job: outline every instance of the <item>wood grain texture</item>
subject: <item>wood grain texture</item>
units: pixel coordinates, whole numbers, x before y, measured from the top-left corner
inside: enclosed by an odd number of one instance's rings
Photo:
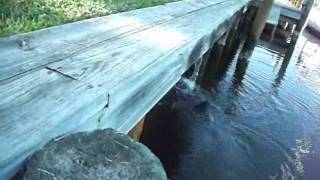
[[[0,179],[6,179],[12,176],[28,155],[55,136],[67,133],[111,127],[119,131],[127,133],[174,85],[185,71],[210,48],[215,41],[220,38],[231,25],[239,11],[251,1],[249,0],[186,0],[165,5],[143,9],[110,16],[92,19],[47,29],[27,34],[0,39],[0,175]]]
[[[137,10],[103,17],[86,20],[60,26],[49,28],[26,34],[12,36],[8,38],[0,38],[0,81],[9,78],[18,74],[24,73],[45,65],[49,63],[58,61],[89,48],[93,45],[106,41],[115,39],[120,35],[127,36],[131,34],[166,22],[193,12],[205,7],[223,2],[225,0],[204,1],[206,0],[192,0],[190,1],[181,1],[160,6]]]
[[[121,38],[111,43],[107,42],[91,48],[90,50],[56,63],[49,65],[50,68],[55,69],[76,79],[108,89],[110,94],[110,105],[100,120],[100,128],[112,127],[125,132],[129,131],[142,116],[151,109],[156,102],[179,80],[183,72],[208,50],[217,39],[228,29],[232,22],[234,14],[244,6],[238,1],[229,1],[224,3],[203,9],[188,15],[182,18],[177,18],[174,22],[170,22],[130,35],[130,37]],[[109,52],[104,52],[104,49],[114,49]]]
[[[1,121],[0,130],[0,179],[3,179],[8,170],[16,166],[27,156],[37,148],[55,136],[74,131],[83,123],[89,119],[98,111],[103,109],[108,103],[108,95],[106,91],[96,88],[91,85],[79,82],[63,76],[58,73],[45,69],[43,69],[18,78],[13,81],[5,82],[0,82],[0,117]]]
[[[54,69],[75,79],[100,86],[115,91],[123,82],[124,84],[143,69],[151,67],[156,61],[164,61],[162,57],[168,54],[177,53],[176,49],[187,48],[187,50],[181,54],[188,55],[185,60],[190,60],[189,65],[193,63],[194,59],[205,53],[212,45],[213,41],[224,33],[230,24],[235,11],[240,9],[239,4],[231,0],[211,7],[205,8],[174,20],[130,35],[131,36],[120,37],[116,40],[103,42],[77,54],[65,59],[62,61],[48,65],[52,69]],[[216,14],[211,13],[215,10]]]

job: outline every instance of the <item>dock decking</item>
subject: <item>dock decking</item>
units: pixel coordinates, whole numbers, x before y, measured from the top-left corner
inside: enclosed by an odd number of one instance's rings
[[[0,179],[7,179],[14,175],[24,159],[49,140],[55,136],[78,131],[83,131],[110,127],[122,132],[128,132],[168,91],[180,78],[182,74],[206,52],[210,49],[215,41],[231,28],[237,13],[243,13],[243,9],[251,0],[185,0],[164,5],[96,18],[46,29],[30,33],[8,37],[0,39]]]
[[[275,0],[274,3],[274,9],[278,9],[280,10],[279,15],[273,15],[272,13],[274,12],[271,12],[271,17],[274,16],[281,16],[281,19],[283,19],[292,23],[298,23],[302,17],[303,13],[302,10],[299,9],[293,5],[290,1],[286,0]],[[257,6],[257,8],[262,1],[263,0],[261,0],[254,2],[256,3],[255,6]],[[279,23],[277,22],[273,22],[270,24],[274,24],[276,25]]]
[[[282,16],[286,19],[292,22],[299,22],[302,17],[302,11],[296,7],[287,0],[275,0],[275,4],[274,6],[281,8],[281,16]]]

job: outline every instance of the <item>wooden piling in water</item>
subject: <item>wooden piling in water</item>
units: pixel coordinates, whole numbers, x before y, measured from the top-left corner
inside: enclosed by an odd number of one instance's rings
[[[250,6],[242,16],[241,16],[239,24],[239,34],[243,34],[248,35],[248,30],[249,32],[251,25],[252,27],[252,23],[256,15],[256,7],[252,6]]]
[[[265,25],[268,17],[272,8],[273,4],[274,4],[274,0],[263,0],[263,1],[259,8],[256,16],[254,20],[251,28],[250,33],[249,35],[253,37],[251,38],[258,40],[260,36],[263,31]]]
[[[289,47],[285,56],[285,59],[290,59],[293,54],[296,44],[298,40],[298,38],[303,30],[305,26],[309,15],[314,3],[314,0],[308,0],[304,8],[303,7],[303,11],[301,19],[297,25],[296,26],[293,33],[292,34],[290,43]]]
[[[198,76],[198,77],[197,81],[200,86],[204,88],[210,86],[210,82],[214,77],[214,72],[218,71],[216,69],[218,66],[222,58],[224,50],[226,43],[227,38],[229,33],[226,33],[216,42],[211,50],[210,54],[207,55],[206,60],[207,61],[205,67],[203,68],[203,72],[201,72],[201,76]]]
[[[59,135],[82,131],[89,131],[97,129],[112,128],[126,134],[179,80],[182,74],[188,70],[203,54],[211,48],[213,43],[231,27],[235,14],[245,7],[251,4],[251,0],[228,1],[224,0],[195,0],[183,0],[174,3],[102,17],[87,20],[50,28],[39,31],[7,38],[0,38],[0,57],[5,58],[0,61],[0,66],[5,67],[0,70],[0,117],[1,121],[0,140],[0,179],[10,179],[23,164],[25,159],[52,138]],[[38,128],[45,124],[45,128]]]
[[[311,10],[313,6],[315,0],[307,0],[305,7],[304,6],[303,11],[301,19],[299,23],[297,24],[296,29],[299,33],[302,31],[306,23]]]
[[[201,61],[200,59],[200,64],[198,68],[198,73],[195,78],[195,80],[196,84],[201,86],[203,78],[204,78],[205,73],[208,63],[210,56],[212,52],[213,48],[210,49],[203,55]]]
[[[232,51],[233,47],[238,43],[240,34],[239,28],[241,20],[241,16],[239,15],[235,21],[233,26],[229,32],[226,40],[226,44],[223,51],[223,56],[226,57],[229,53],[230,55],[230,51]]]
[[[203,88],[210,87],[214,81],[216,75],[220,66],[221,62],[226,60],[233,49],[237,46],[240,39],[241,34],[244,33],[247,25],[249,23],[248,18],[252,18],[254,12],[251,6],[248,10],[246,6],[240,11],[238,13],[231,27],[214,43],[213,47],[202,56],[198,70],[199,70],[195,80],[197,85],[201,86]]]

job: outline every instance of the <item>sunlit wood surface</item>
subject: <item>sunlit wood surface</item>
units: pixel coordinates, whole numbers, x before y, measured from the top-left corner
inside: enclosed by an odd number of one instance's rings
[[[0,179],[5,179],[12,176],[27,156],[55,136],[78,131],[83,131],[111,127],[122,132],[128,132],[179,79],[189,66],[202,56],[219,37],[231,27],[233,16],[248,4],[250,0],[186,0],[159,6],[77,22],[34,32],[0,39]]]

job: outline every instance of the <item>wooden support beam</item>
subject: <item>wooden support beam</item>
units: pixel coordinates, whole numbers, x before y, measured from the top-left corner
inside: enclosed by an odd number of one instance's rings
[[[234,36],[236,32],[232,30],[238,29],[238,26],[241,18],[242,12],[244,8],[243,8],[231,18],[231,22],[229,27],[227,27],[218,39],[213,45],[214,48],[215,44],[219,44],[221,48],[219,55],[220,59],[223,55],[224,53],[225,46],[227,42],[232,43]],[[190,78],[190,79],[195,81],[197,85],[202,86],[202,82],[204,78],[205,74],[207,70],[207,66],[208,62],[212,55],[212,48],[208,49],[196,62],[193,67],[192,66],[194,72]],[[229,36],[230,31],[232,34],[233,32],[233,36]]]
[[[303,7],[303,11],[301,19],[297,25],[296,30],[299,32],[301,32],[304,28],[306,24],[308,18],[311,10],[315,1],[316,0],[307,0],[307,1],[304,8]]]
[[[232,25],[234,15],[250,3],[250,0],[184,0],[164,5],[122,13],[105,17],[101,17],[50,28],[30,33],[0,39],[0,76],[0,179],[8,179],[12,177],[26,158],[55,136],[74,132],[110,128],[126,133],[178,82],[182,74],[211,48],[213,43],[217,41]]]
[[[296,45],[296,44],[301,33],[305,26],[309,15],[314,3],[314,0],[308,0],[304,8],[303,7],[303,12],[302,17],[298,24],[296,26],[293,32],[291,37],[291,41],[288,49],[285,55],[285,59],[287,60],[291,58],[294,52]]]
[[[196,63],[195,69],[196,67],[198,71],[197,74],[196,73],[194,77],[193,77],[196,83],[196,84],[201,86],[202,81],[205,73],[209,58],[210,58],[210,54],[212,53],[212,49],[209,49],[201,58],[200,60],[199,58],[197,65]]]
[[[129,131],[128,136],[132,138],[133,140],[138,141],[139,141],[142,134],[144,125],[145,117],[143,118]]]
[[[252,38],[258,40],[260,36],[263,31],[265,25],[268,17],[272,8],[273,4],[274,4],[274,0],[263,0],[263,1],[259,8],[256,16],[253,22],[250,33],[250,36],[254,37]]]
[[[197,81],[200,86],[204,88],[209,87],[212,83],[213,78],[214,80],[214,75],[217,70],[219,64],[222,59],[224,50],[226,44],[227,38],[229,33],[225,33],[214,45],[210,52],[210,54],[208,53],[205,60],[206,60],[206,64],[203,64],[203,70],[197,80]]]
[[[271,43],[274,39],[277,28],[277,25],[273,25],[272,31],[270,37],[269,42]]]
[[[230,55],[234,48],[238,46],[240,39],[241,35],[241,26],[242,20],[241,22],[243,15],[242,17],[242,13],[239,15],[235,21],[233,26],[231,30],[229,32],[226,41],[223,54],[224,59],[226,59],[231,56]]]
[[[239,40],[242,38],[246,38],[249,33],[249,32],[251,29],[250,28],[252,25],[254,19],[256,15],[257,9],[255,6],[249,6],[248,8],[244,9],[244,11],[240,19],[239,24],[238,31],[239,37],[238,41]]]
[[[252,11],[245,8],[240,11],[235,19],[231,29],[226,32],[214,45],[212,49],[206,53],[203,57],[202,63],[202,67],[201,67],[196,80],[197,84],[204,88],[214,88],[216,84],[223,75],[227,68],[231,59],[232,55],[234,55],[235,51],[238,47],[241,40],[242,33],[246,32],[241,28],[245,27],[247,17],[250,18],[249,15],[253,15],[253,11]]]

